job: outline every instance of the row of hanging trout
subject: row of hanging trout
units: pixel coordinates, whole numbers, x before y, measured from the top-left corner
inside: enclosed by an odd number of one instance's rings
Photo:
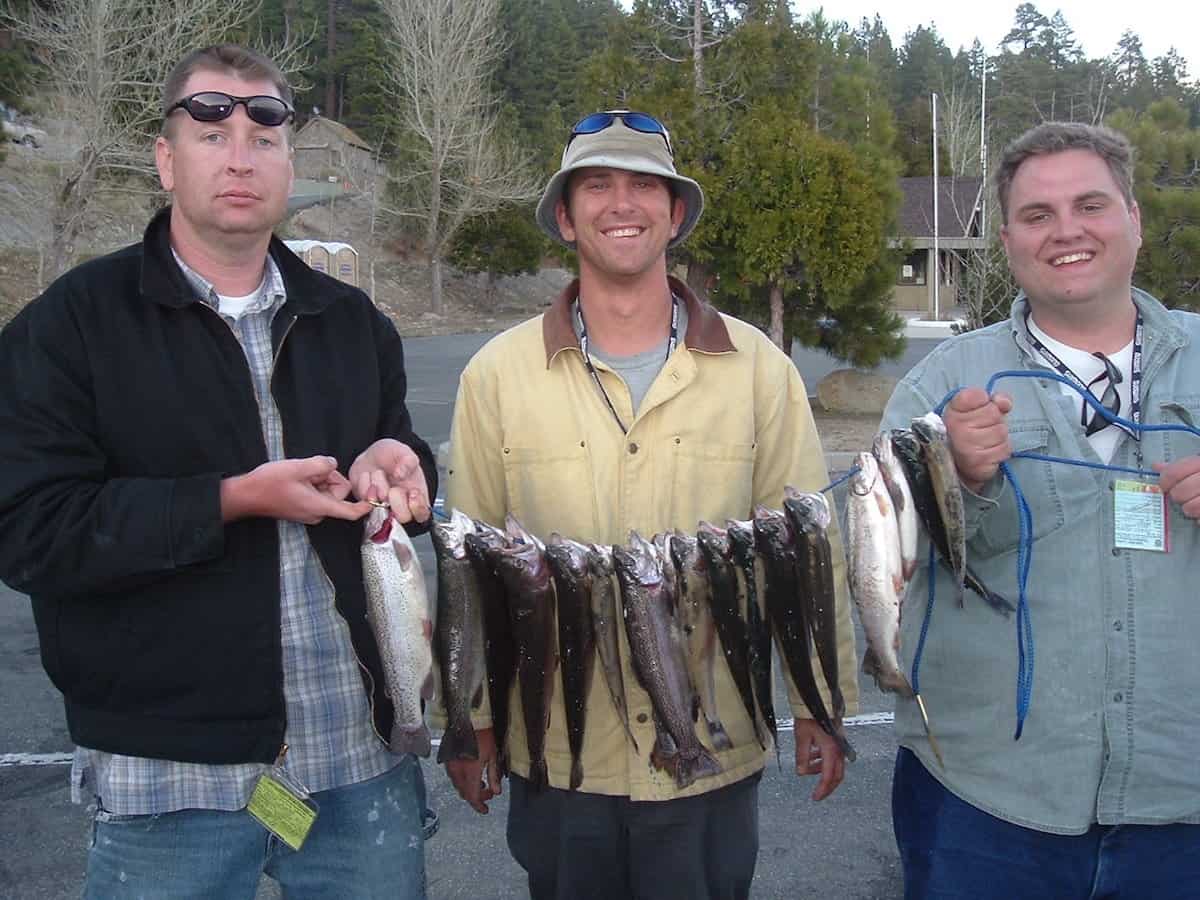
[[[851,760],[855,754],[837,724],[845,712],[838,677],[834,566],[828,532],[832,515],[824,495],[787,489],[781,511],[759,506],[750,520],[729,520],[723,528],[703,521],[694,535],[672,530],[647,539],[632,531],[625,545],[584,544],[552,533],[544,542],[510,516],[502,529],[455,511],[431,529],[437,564],[437,614],[433,621],[420,564],[409,538],[384,507],[374,510],[366,523],[362,554],[369,620],[377,640],[396,721],[388,743],[393,752],[430,755],[431,741],[422,710],[437,684],[447,721],[437,761],[479,758],[471,715],[486,691],[502,770],[507,772],[506,741],[514,683],[521,702],[534,788],[546,786],[545,741],[554,691],[561,684],[572,763],[570,788],[581,785],[588,696],[597,667],[631,743],[636,746],[627,711],[618,630],[624,628],[633,674],[652,702],[656,737],[650,758],[682,788],[722,770],[715,752],[732,747],[723,719],[747,715],[763,748],[776,738],[771,669],[773,641],[806,708]],[[859,453],[846,500],[849,583],[869,642],[863,666],[883,689],[912,694],[898,661],[900,612],[906,585],[916,568],[918,522],[960,585],[966,584],[999,609],[1008,610],[1006,601],[988,591],[966,566],[963,503],[941,420],[931,413],[905,429],[879,435],[871,453]],[[719,665],[728,666],[742,708],[717,709],[714,673]],[[710,746],[700,741],[694,724],[703,716]],[[818,687],[818,670],[830,694],[828,707]]]

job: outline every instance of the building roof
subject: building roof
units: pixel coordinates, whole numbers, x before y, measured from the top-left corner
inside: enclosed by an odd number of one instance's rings
[[[938,177],[938,236],[949,239],[979,236],[979,219],[983,182],[979,176]],[[912,239],[930,238],[934,235],[933,194],[933,177],[910,177],[898,179],[903,198],[897,224],[900,238]]]
[[[295,138],[297,145],[297,149],[309,149],[299,145],[304,139],[312,139],[310,132],[324,129],[332,133],[336,138],[344,143],[371,153],[375,150],[351,129],[340,122],[320,116],[313,116],[302,126],[297,130]]]

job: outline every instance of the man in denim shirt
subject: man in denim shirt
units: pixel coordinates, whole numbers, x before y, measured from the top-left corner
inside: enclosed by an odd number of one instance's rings
[[[1009,265],[1021,289],[1008,321],[944,342],[901,381],[885,412],[883,427],[904,427],[960,387],[944,414],[965,500],[968,561],[990,588],[1016,603],[1019,523],[1015,491],[998,469],[1019,450],[1086,460],[1093,469],[1016,458],[1009,463],[1032,514],[1032,552],[1027,594],[1035,676],[1020,738],[1016,741],[1017,619],[998,615],[969,594],[965,609],[954,606],[952,577],[944,568],[935,573],[935,605],[920,662],[919,685],[945,765],[931,752],[915,700],[898,699],[893,813],[908,897],[1083,900],[1091,897],[1192,898],[1200,886],[1200,662],[1193,645],[1200,628],[1200,607],[1192,583],[1200,557],[1200,438],[1177,431],[1144,432],[1107,422],[1072,387],[1049,379],[1010,378],[990,397],[982,386],[1001,369],[1057,372],[1126,420],[1145,424],[1200,425],[1200,316],[1166,308],[1130,284],[1142,233],[1133,193],[1131,147],[1110,129],[1047,122],[1009,146],[996,176]],[[927,608],[930,572],[923,566],[907,596],[902,625],[902,659],[911,668]],[[1155,471],[1160,478],[1104,470],[1102,464]],[[1145,491],[1157,483],[1166,496]]]

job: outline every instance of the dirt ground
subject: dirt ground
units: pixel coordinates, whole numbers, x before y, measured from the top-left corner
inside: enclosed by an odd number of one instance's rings
[[[839,414],[829,413],[814,405],[814,417],[825,453],[855,453],[869,450],[878,430],[880,415]]]

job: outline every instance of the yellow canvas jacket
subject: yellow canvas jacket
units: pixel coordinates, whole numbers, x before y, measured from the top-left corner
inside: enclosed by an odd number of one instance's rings
[[[587,370],[570,318],[579,283],[570,285],[545,314],[495,337],[476,354],[462,374],[453,419],[446,505],[498,526],[512,512],[531,532],[545,539],[553,532],[584,542],[625,543],[632,528],[646,537],[675,527],[693,534],[701,519],[722,525],[730,518],[748,519],[757,503],[780,509],[785,485],[816,491],[829,482],[804,385],[792,362],[757,329],[699,302],[683,283],[672,278],[671,288],[688,306],[687,334],[652,384],[635,416],[624,380],[600,362],[594,362],[610,399],[630,431],[623,435]],[[649,763],[655,737],[650,699],[633,674],[624,629],[620,629],[626,703],[639,750],[626,738],[598,663],[588,699],[581,791],[656,801],[706,792],[757,773],[766,760],[723,660],[717,660],[717,705],[734,747],[717,755],[724,772],[679,790],[670,776]],[[854,641],[837,518],[831,536],[836,571],[840,675],[848,712],[857,712]],[[545,752],[551,786],[567,789],[571,764],[560,679],[556,680]],[[528,777],[529,759],[518,689],[513,685],[508,741],[512,771]],[[477,729],[491,725],[485,694],[484,706],[474,714]],[[809,716],[788,683],[794,716]],[[712,749],[702,716],[696,734]]]

